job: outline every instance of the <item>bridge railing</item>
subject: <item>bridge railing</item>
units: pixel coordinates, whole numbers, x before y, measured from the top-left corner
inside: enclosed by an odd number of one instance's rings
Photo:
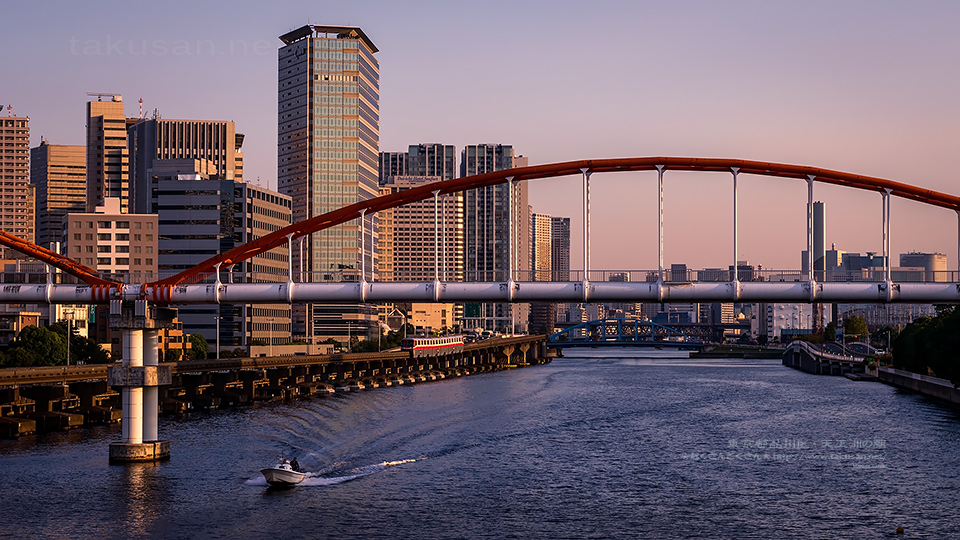
[[[891,281],[898,283],[960,283],[960,274],[953,270],[925,270],[921,268],[893,268],[891,272]],[[697,283],[730,282],[732,272],[724,269],[709,268],[705,269],[664,269],[663,278],[664,283]],[[740,268],[738,277],[740,282],[807,282],[810,278],[806,271],[788,269]],[[829,270],[816,272],[817,282],[866,282],[881,283],[886,280],[882,267],[860,271]],[[656,282],[659,271],[655,270],[591,270],[588,277],[590,282]],[[513,280],[520,282],[581,282],[585,279],[582,269],[566,272],[513,271]],[[222,270],[220,276],[222,283],[286,283],[288,272],[242,272]],[[10,269],[0,272],[0,284],[42,284],[47,282],[49,275],[44,269]],[[294,282],[317,283],[357,283],[360,279],[359,272],[328,272],[294,273]],[[445,282],[507,282],[510,277],[506,271],[486,272],[449,272],[438,277]],[[101,278],[126,284],[148,283],[174,275],[175,271],[116,273],[99,273]],[[367,282],[405,282],[412,283],[433,282],[434,273],[425,273],[408,276],[370,273],[367,277]],[[52,275],[52,282],[58,284],[82,284],[80,280],[68,274],[58,272]],[[216,282],[216,275],[208,275],[192,283],[211,284]]]

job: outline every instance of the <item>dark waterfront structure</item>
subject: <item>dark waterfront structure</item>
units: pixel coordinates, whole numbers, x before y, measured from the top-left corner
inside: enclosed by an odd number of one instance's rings
[[[207,410],[248,405],[258,402],[292,399],[365,389],[390,387],[545,363],[550,361],[543,336],[495,339],[466,345],[462,352],[431,358],[413,358],[408,351],[307,356],[224,359],[161,364],[160,369],[168,374],[159,389],[157,405],[163,414],[180,414],[195,410]],[[108,365],[0,369],[0,437],[14,438],[39,432],[60,431],[88,425],[120,422],[122,406],[119,393],[108,386]],[[111,384],[121,378],[111,374]],[[166,457],[171,452],[166,442]]]

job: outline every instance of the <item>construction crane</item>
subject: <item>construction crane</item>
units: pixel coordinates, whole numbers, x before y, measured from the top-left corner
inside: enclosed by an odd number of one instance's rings
[[[122,102],[122,95],[113,93],[107,93],[87,92],[86,95],[92,97],[94,96],[98,98],[97,101],[102,101],[102,97],[110,97],[112,101],[117,102]]]

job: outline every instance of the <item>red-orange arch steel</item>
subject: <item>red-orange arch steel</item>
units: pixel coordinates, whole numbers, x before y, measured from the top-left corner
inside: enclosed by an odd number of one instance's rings
[[[879,192],[889,189],[891,195],[953,210],[960,211],[960,197],[885,179],[813,167],[736,159],[672,157],[639,157],[573,161],[509,169],[428,184],[400,192],[359,202],[281,229],[261,238],[229,250],[175,276],[145,286],[173,286],[189,280],[195,280],[214,272],[218,265],[229,266],[285,244],[288,238],[294,239],[356,219],[364,212],[371,213],[430,198],[436,190],[440,195],[506,183],[511,177],[516,181],[550,178],[581,174],[583,170],[594,173],[656,170],[658,165],[669,171],[718,171],[731,172],[733,168],[739,168],[739,173],[807,180],[812,175],[814,181]]]
[[[818,182],[878,192],[890,191],[891,195],[960,212],[960,197],[885,179],[807,166],[722,158],[662,157],[638,157],[572,161],[510,169],[428,184],[400,192],[363,201],[289,226],[220,254],[172,277],[143,285],[143,289],[153,288],[155,297],[162,290],[189,281],[194,282],[214,272],[218,265],[227,267],[283,245],[291,240],[356,219],[364,212],[371,213],[430,198],[436,190],[440,195],[506,183],[511,177],[516,181],[561,177],[580,174],[585,170],[591,173],[657,170],[658,165],[669,171],[701,171],[730,172],[736,167],[740,173],[807,180],[811,176]],[[99,278],[94,271],[72,260],[3,232],[0,243],[32,256],[79,278],[89,284],[116,287],[121,284]]]
[[[78,262],[3,231],[0,231],[0,244],[11,248],[57,268],[78,278],[89,285],[111,288],[116,288],[122,285],[121,283],[100,278],[96,271]]]

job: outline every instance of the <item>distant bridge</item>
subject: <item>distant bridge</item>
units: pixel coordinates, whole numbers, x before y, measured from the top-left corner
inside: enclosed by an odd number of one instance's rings
[[[703,342],[675,329],[646,320],[619,318],[604,318],[581,323],[551,335],[547,340],[548,346],[557,348],[576,347],[620,346],[641,346],[661,348],[699,348],[703,346]]]

